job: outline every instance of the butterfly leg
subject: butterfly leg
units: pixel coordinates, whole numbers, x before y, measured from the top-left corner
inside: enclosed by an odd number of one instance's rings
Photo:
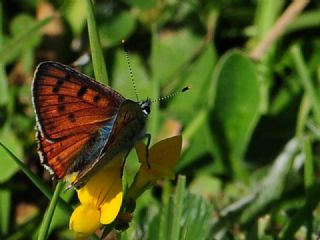
[[[146,153],[146,162],[148,166],[148,168],[152,168],[151,167],[149,160],[149,148],[151,141],[151,135],[152,134],[148,133],[144,136],[147,138]]]

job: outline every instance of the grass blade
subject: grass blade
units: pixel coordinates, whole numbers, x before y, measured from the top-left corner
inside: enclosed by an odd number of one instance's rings
[[[315,119],[318,124],[320,124],[320,111],[319,98],[315,90],[316,88],[314,87],[311,79],[308,72],[308,69],[302,55],[300,47],[297,45],[295,45],[291,47],[290,52],[295,66],[293,67],[295,68],[303,86],[306,94],[307,94],[311,102]]]
[[[305,160],[304,175],[305,179],[304,180],[305,184],[305,188],[307,191],[312,188],[312,187],[315,183],[315,179],[314,164],[313,160],[312,151],[310,140],[308,137],[304,142],[304,150]]]
[[[174,195],[173,204],[172,220],[171,231],[171,238],[169,238],[173,240],[176,239],[180,239],[180,225],[183,208],[183,203],[185,195],[186,181],[186,177],[184,176],[180,176],[178,177],[177,192],[175,196]]]
[[[91,0],[86,0],[87,10],[87,21],[89,38],[91,50],[92,60],[94,72],[96,80],[97,80],[104,83],[104,84],[109,85],[109,82],[106,67],[105,61],[104,59],[98,32],[95,21],[93,5]]]
[[[58,202],[59,196],[63,188],[64,184],[64,183],[60,181],[57,185],[54,192],[52,199],[48,208],[47,213],[46,213],[40,229],[38,237],[38,240],[43,240],[47,239],[49,229],[50,225],[55,209]]]
[[[5,235],[8,233],[10,220],[11,201],[11,192],[7,189],[0,189],[0,233],[1,235]]]
[[[1,64],[0,62],[0,106],[6,104],[8,100],[8,86],[6,77],[4,64]],[[0,2],[0,46],[3,45],[3,25],[2,21],[3,23],[2,14],[3,16],[2,7],[2,2]]]
[[[23,162],[18,159],[7,147],[0,142],[0,146],[5,150],[16,163],[19,167],[24,173],[37,187],[49,200],[52,199],[53,194],[50,188],[46,185],[43,182],[38,176],[34,174],[25,166]],[[59,199],[58,202],[59,207],[61,207],[65,211],[69,213],[71,213],[72,209],[66,202],[61,199]]]

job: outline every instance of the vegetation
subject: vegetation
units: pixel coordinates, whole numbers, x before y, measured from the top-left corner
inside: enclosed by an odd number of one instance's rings
[[[242,0],[208,1],[148,0],[95,1],[93,13],[85,0],[60,1],[13,0],[0,2],[0,235],[0,239],[73,239],[74,235],[68,228],[71,211],[79,203],[73,190],[63,191],[58,199],[59,190],[54,192],[56,182],[51,181],[49,174],[40,164],[34,130],[35,121],[30,88],[35,68],[39,62],[48,60],[71,64],[85,54],[92,54],[92,60],[80,68],[82,72],[113,87],[127,98],[135,100],[136,96],[131,82],[124,50],[121,40],[125,38],[139,99],[156,99],[179,91],[186,86],[191,86],[190,91],[153,104],[148,125],[154,143],[171,136],[183,134],[183,149],[175,170],[178,177],[174,180],[164,179],[137,200],[132,221],[120,231],[113,231],[107,236],[122,239],[317,239],[320,229],[320,212],[318,206],[320,195],[319,169],[320,107],[320,47],[319,40],[320,16],[320,2],[303,0],[262,0],[248,1]],[[136,152],[131,151],[125,169],[125,181],[130,184],[138,167]],[[98,32],[103,53],[97,37]]]

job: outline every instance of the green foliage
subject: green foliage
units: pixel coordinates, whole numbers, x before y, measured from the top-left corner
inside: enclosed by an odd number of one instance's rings
[[[6,182],[7,181],[17,172],[19,168],[17,164],[13,161],[10,158],[6,152],[2,147],[0,150],[1,159],[0,157],[0,161],[1,166],[0,173],[0,183]],[[21,159],[23,150],[21,144],[15,135],[12,129],[7,126],[6,126],[1,130],[0,134],[0,138],[4,140],[1,142],[13,151],[17,157]]]
[[[32,110],[30,85],[35,67],[40,61],[51,60],[70,64],[85,53],[90,53],[92,60],[81,71],[109,84],[127,98],[136,100],[121,40],[125,38],[137,90],[140,100],[148,97],[155,99],[180,91],[184,86],[190,86],[191,90],[167,100],[153,103],[148,128],[154,142],[166,137],[182,133],[184,143],[182,155],[175,169],[180,176],[177,181],[165,180],[139,198],[128,229],[117,234],[121,239],[315,239],[320,229],[320,213],[318,205],[320,193],[319,174],[319,136],[320,110],[319,106],[320,59],[319,28],[320,4],[316,1],[310,1],[307,7],[283,29],[283,33],[266,50],[258,60],[251,59],[250,54],[264,39],[291,1],[266,0],[254,1],[218,1],[212,2],[167,0],[161,1],[125,0],[116,1],[88,1],[23,1],[23,5],[2,1],[0,5],[0,232],[0,239],[32,239],[38,237],[42,239],[74,239],[68,228],[68,219],[74,203],[73,192],[53,193],[48,175],[39,163],[34,136],[34,115]],[[126,165],[129,182],[132,169],[137,168],[136,156],[131,152]],[[44,222],[43,218],[49,201],[54,195],[56,202],[52,201]]]
[[[247,56],[238,52],[229,52],[221,58],[217,65],[213,80],[213,90],[215,93],[214,107],[210,114],[212,130],[212,134],[219,147],[220,152],[219,154],[224,162],[231,165],[231,173],[240,178],[244,178],[247,173],[245,169],[242,165],[242,161],[249,141],[259,116],[259,90],[257,74],[254,65]]]

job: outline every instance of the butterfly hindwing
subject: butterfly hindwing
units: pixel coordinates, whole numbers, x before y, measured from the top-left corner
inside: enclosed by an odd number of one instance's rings
[[[91,162],[91,164],[86,165],[79,173],[72,185],[77,188],[80,188],[85,181],[92,175],[96,173],[100,169],[102,165],[107,163],[113,159],[117,156],[121,155],[126,156],[130,150],[134,145],[138,141],[145,137],[145,129],[146,117],[142,112],[139,103],[129,100],[125,100],[122,104],[117,114],[109,136],[98,158]]]
[[[69,173],[69,170],[72,164],[73,163],[69,161],[72,159],[80,152],[82,146],[86,144],[90,140],[90,135],[86,134],[81,134],[73,135],[60,141],[54,142],[50,142],[43,138],[39,132],[37,135],[39,143],[39,151],[41,162],[50,172],[55,178],[60,179],[64,177],[65,175]]]

